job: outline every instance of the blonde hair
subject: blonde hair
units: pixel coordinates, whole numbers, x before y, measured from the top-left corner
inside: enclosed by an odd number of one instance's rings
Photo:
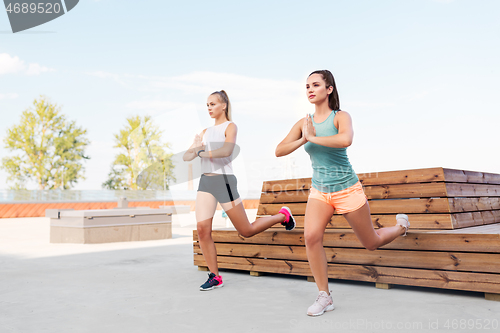
[[[226,117],[227,120],[232,121],[231,109],[231,105],[227,94],[224,90],[221,90],[219,91],[214,92],[210,95],[218,95],[219,101],[226,104],[226,108],[224,110]]]

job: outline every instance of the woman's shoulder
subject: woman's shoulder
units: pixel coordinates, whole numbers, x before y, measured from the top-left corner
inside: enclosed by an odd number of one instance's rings
[[[335,112],[335,118],[344,119],[349,119],[351,118],[349,113],[347,111],[343,110],[338,110],[336,111]]]
[[[340,114],[345,114],[349,115],[349,113],[347,111],[343,110],[338,110],[334,111],[336,112],[336,114],[342,115]]]
[[[347,125],[348,124],[352,124],[352,119],[349,113],[343,110],[338,110],[335,115],[335,116],[333,120],[334,125],[336,128],[340,128],[338,127],[343,124]]]
[[[226,128],[225,131],[226,135],[229,132],[237,132],[237,127],[235,123],[231,121],[229,121],[229,123]]]

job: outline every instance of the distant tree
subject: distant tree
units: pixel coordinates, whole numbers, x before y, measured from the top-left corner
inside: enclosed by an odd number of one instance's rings
[[[152,121],[150,116],[133,116],[126,119],[127,122],[124,129],[121,129],[119,133],[114,135],[115,139],[115,144],[114,148],[119,148],[120,154],[116,155],[107,179],[102,185],[103,188],[116,190],[121,189],[128,189],[132,190],[143,189],[163,189],[164,185],[168,190],[168,183],[174,179],[173,172],[172,154],[166,153],[170,146],[168,143],[161,143],[161,137],[163,133]]]
[[[75,121],[68,121],[56,104],[52,104],[44,95],[33,101],[33,108],[29,108],[22,113],[20,123],[11,127],[7,131],[7,135],[4,139],[5,147],[16,155],[3,158],[1,168],[9,174],[7,181],[15,183],[9,188],[14,189],[25,189],[27,181],[33,181],[37,183],[40,190],[51,189],[68,189],[74,186],[80,179],[84,179],[84,168],[82,163],[90,158],[84,154],[89,141],[86,137],[87,131],[77,126]]]

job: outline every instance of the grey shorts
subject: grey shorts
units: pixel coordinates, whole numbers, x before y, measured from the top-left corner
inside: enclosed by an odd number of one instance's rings
[[[239,194],[237,190],[237,178],[233,175],[218,175],[210,176],[202,175],[200,179],[198,191],[205,192],[212,194],[216,199],[220,203],[226,203],[231,202],[239,198]]]

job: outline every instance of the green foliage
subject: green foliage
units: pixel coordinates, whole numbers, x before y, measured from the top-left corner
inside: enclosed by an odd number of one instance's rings
[[[102,184],[102,188],[115,190],[122,189],[136,190],[139,189],[163,189],[165,184],[167,189],[169,181],[174,179],[173,174],[173,164],[171,158],[172,154],[168,154],[167,150],[170,144],[161,142],[162,131],[153,123],[150,116],[133,116],[126,119],[127,122],[124,129],[121,129],[119,133],[114,135],[115,139],[115,144],[114,148],[118,148],[120,152],[115,158],[108,176],[108,180]]]
[[[68,189],[74,186],[80,179],[84,179],[84,172],[83,161],[89,159],[85,154],[85,150],[90,141],[85,137],[88,131],[76,126],[75,121],[68,121],[56,104],[52,104],[45,96],[41,96],[33,101],[33,107],[26,110],[22,113],[20,123],[8,129],[4,141],[5,147],[16,155],[3,158],[1,168],[9,174],[7,181],[15,183],[9,188],[14,189],[25,189],[27,181],[33,181],[37,183],[40,190],[51,189]]]

